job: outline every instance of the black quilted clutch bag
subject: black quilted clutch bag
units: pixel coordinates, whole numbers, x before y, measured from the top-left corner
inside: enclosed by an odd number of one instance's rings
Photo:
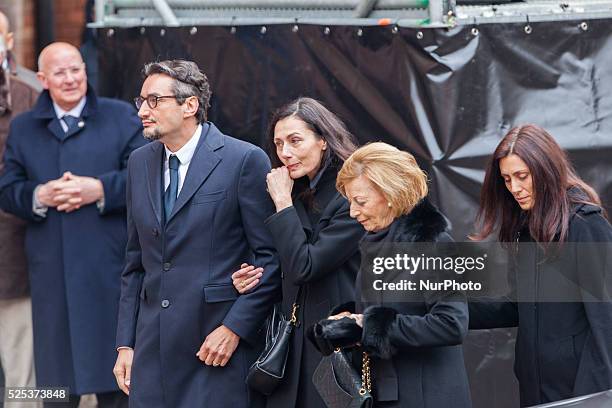
[[[360,376],[352,365],[346,352],[340,349],[337,349],[330,355],[323,357],[316,369],[312,379],[316,389],[328,408],[373,408],[373,399],[371,393],[370,362],[368,354],[363,352],[362,375]]]

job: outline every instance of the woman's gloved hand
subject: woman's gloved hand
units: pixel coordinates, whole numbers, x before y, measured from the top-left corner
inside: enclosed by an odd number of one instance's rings
[[[356,346],[360,342],[362,335],[362,329],[355,318],[348,314],[340,318],[328,318],[322,320],[307,330],[307,335],[310,340],[323,355],[330,355],[337,348],[344,348]]]

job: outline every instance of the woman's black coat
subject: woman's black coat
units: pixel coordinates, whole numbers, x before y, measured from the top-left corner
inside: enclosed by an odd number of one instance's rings
[[[364,315],[361,341],[362,350],[369,352],[372,358],[372,376],[377,407],[443,407],[464,408],[471,407],[471,400],[461,345],[468,329],[468,308],[464,294],[457,292],[434,293],[426,291],[421,302],[391,302],[383,290],[379,302],[361,302],[356,305],[357,312]],[[385,232],[365,235],[363,243],[453,242],[447,231],[448,224],[444,216],[425,198],[410,213],[395,220]]]
[[[605,390],[612,388],[612,304],[609,300],[610,293],[602,300],[591,296],[593,289],[605,296],[606,283],[609,292],[612,273],[609,255],[607,265],[601,264],[602,254],[612,241],[612,228],[603,216],[599,207],[581,204],[575,207],[569,226],[567,242],[581,244],[568,244],[560,258],[545,260],[543,253],[533,242],[528,232],[524,231],[520,234],[514,274],[510,280],[511,294],[504,299],[489,299],[470,302],[470,329],[479,329],[518,326],[514,369],[520,385],[521,406],[528,406],[555,401]],[[564,284],[569,281],[576,282],[575,286]],[[569,249],[578,255],[568,254]],[[594,245],[584,243],[599,242]]]
[[[355,281],[360,261],[358,245],[365,232],[358,222],[349,217],[349,202],[338,193],[335,187],[337,169],[331,164],[324,172],[315,187],[313,205],[306,207],[302,201],[294,199],[294,205],[269,217],[266,222],[272,234],[281,261],[283,297],[282,306],[285,315],[289,316],[299,285],[303,286],[298,313],[299,324],[294,333],[286,369],[285,380],[268,399],[267,407],[291,407],[326,408],[312,383],[312,375],[322,356],[305,337],[305,329],[327,316],[333,305],[354,300]]]

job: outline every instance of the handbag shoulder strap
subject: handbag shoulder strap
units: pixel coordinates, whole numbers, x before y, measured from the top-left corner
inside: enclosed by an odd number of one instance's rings
[[[300,301],[303,288],[303,285],[300,285],[297,292],[295,299],[292,305],[292,306],[291,314],[289,323],[295,327],[298,325],[298,310],[300,306]]]

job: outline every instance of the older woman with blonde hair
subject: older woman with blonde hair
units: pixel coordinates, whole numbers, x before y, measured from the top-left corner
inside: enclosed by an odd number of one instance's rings
[[[323,352],[327,343],[329,348],[356,345],[370,360],[372,390],[376,407],[471,407],[471,402],[461,345],[468,329],[468,311],[465,296],[458,292],[423,292],[418,299],[410,297],[399,303],[396,295],[380,292],[377,301],[363,299],[360,282],[364,282],[362,274],[369,272],[362,267],[357,280],[357,302],[353,311],[346,310],[332,316],[323,325],[333,320],[342,321],[344,333],[357,333],[351,342],[344,338],[340,343],[323,333],[315,331],[315,342]],[[452,242],[447,220],[427,198],[427,177],[411,154],[384,143],[376,142],[357,149],[345,162],[338,174],[336,187],[350,202],[350,216],[358,220],[367,232],[361,243],[389,244],[427,242]]]

